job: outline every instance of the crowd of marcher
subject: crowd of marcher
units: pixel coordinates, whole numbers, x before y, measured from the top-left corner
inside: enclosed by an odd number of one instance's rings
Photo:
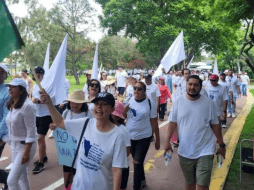
[[[129,162],[128,157],[132,155],[134,168],[133,181],[133,190],[140,190],[146,186],[146,181],[144,169],[144,163],[151,141],[155,141],[155,149],[160,150],[160,138],[158,120],[164,121],[167,112],[169,116],[168,132],[164,145],[165,154],[173,150],[171,142],[178,148],[179,160],[185,179],[187,189],[208,189],[210,184],[214,155],[217,151],[224,159],[226,150],[222,135],[221,128],[227,128],[227,117],[236,117],[236,98],[247,95],[246,91],[250,81],[246,73],[235,73],[231,70],[227,70],[219,75],[213,74],[209,71],[192,71],[186,68],[176,71],[170,70],[167,74],[163,68],[162,73],[158,77],[153,70],[144,70],[138,69],[125,71],[121,65],[117,70],[101,71],[99,80],[91,78],[92,70],[86,72],[87,79],[83,90],[75,90],[69,94],[70,83],[66,78],[65,82],[65,88],[66,100],[57,106],[53,104],[54,97],[50,97],[45,90],[39,90],[37,84],[34,85],[26,69],[22,71],[21,76],[15,76],[9,83],[5,84],[7,78],[8,68],[0,63],[0,158],[6,142],[10,144],[12,163],[9,167],[11,171],[0,170],[0,183],[5,184],[2,189],[19,190],[29,190],[28,165],[38,151],[39,159],[34,162],[33,175],[43,171],[48,160],[46,148],[46,136],[49,130],[53,131],[57,128],[63,129],[80,143],[77,147],[76,169],[63,165],[64,182],[69,184],[63,189],[84,190],[118,190],[127,188],[129,173]],[[44,69],[38,66],[34,69],[38,79],[42,81],[45,73]],[[170,110],[169,104],[173,104]],[[51,132],[50,137],[54,137]]]

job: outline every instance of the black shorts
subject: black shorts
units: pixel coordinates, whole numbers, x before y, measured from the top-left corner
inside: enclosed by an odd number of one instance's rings
[[[127,168],[123,168],[122,171],[122,178],[121,185],[121,189],[123,189],[127,188],[128,181],[129,175],[129,167]]]
[[[45,116],[43,117],[36,117],[36,121],[37,133],[41,135],[46,135],[49,129],[49,125],[52,123],[52,119],[51,116]]]
[[[125,87],[118,87],[118,93],[122,95],[123,95],[125,91]]]
[[[63,165],[63,172],[71,172],[71,167]],[[77,174],[76,173],[76,169],[74,167],[73,169],[73,175]]]

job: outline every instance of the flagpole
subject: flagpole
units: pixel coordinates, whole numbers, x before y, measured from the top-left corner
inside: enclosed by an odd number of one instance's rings
[[[31,63],[29,58],[25,47],[23,46],[22,45],[22,49],[25,54],[25,57],[28,63],[29,64],[33,74],[35,78],[37,84],[41,91],[43,89],[37,76],[35,72],[34,68]]]

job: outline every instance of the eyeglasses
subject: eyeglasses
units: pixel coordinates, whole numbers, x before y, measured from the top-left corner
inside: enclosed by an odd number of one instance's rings
[[[89,84],[90,87],[94,87],[94,86],[98,88],[99,88],[99,84],[97,83],[93,83]]]
[[[132,88],[136,91],[141,91],[145,88],[141,87],[134,87]]]

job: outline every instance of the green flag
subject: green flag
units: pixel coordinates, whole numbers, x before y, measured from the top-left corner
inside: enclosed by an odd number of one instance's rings
[[[0,61],[1,61],[11,53],[15,50],[22,48],[20,47],[25,45],[21,37],[12,17],[4,0],[0,0]]]

